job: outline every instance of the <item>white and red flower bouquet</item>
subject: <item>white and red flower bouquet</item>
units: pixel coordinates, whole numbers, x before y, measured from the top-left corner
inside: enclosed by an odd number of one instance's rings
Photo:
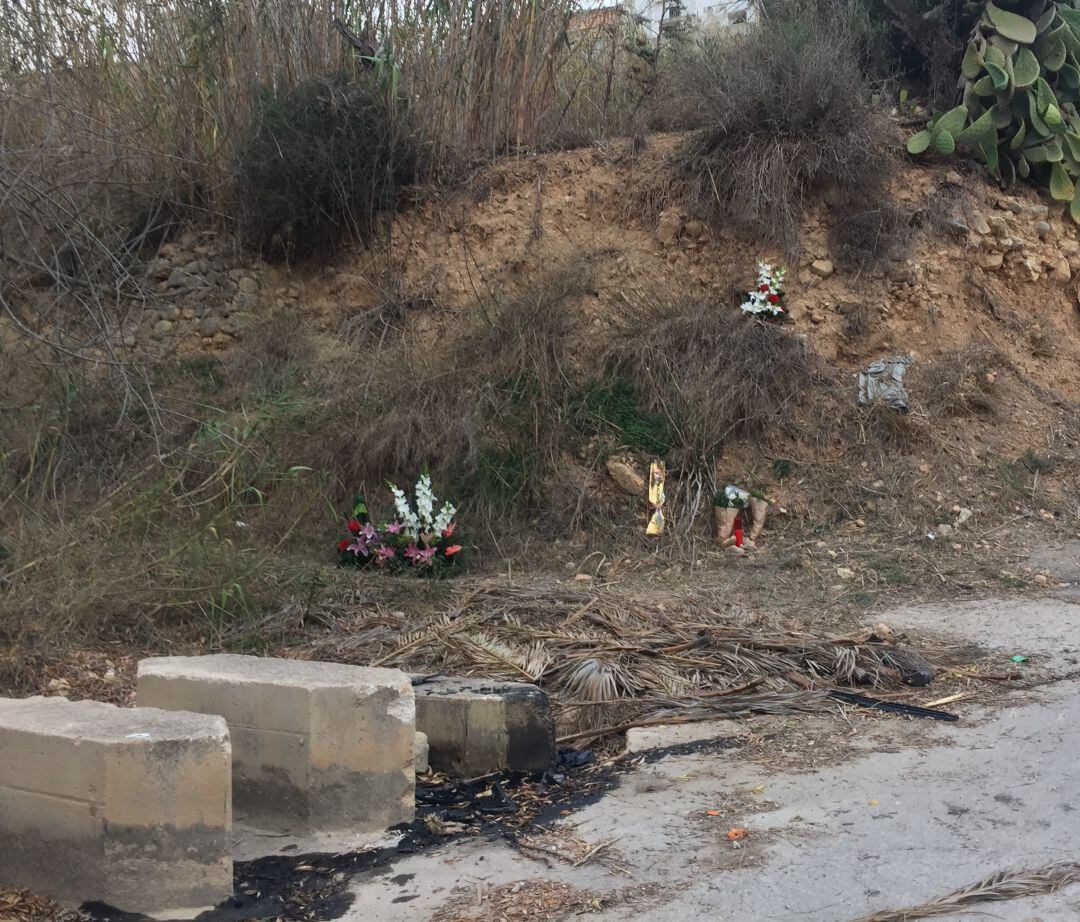
[[[457,528],[455,506],[445,501],[436,512],[437,501],[433,493],[430,476],[425,472],[419,477],[414,490],[415,509],[405,492],[392,483],[388,484],[394,498],[396,517],[377,526],[370,519],[366,503],[360,495],[355,499],[352,517],[346,522],[350,537],[342,539],[338,545],[339,564],[343,566],[365,567],[372,566],[388,569],[404,569],[427,575],[440,573],[457,564],[463,546],[453,540]]]
[[[783,284],[786,273],[786,267],[774,268],[760,259],[757,264],[758,272],[758,283],[755,289],[747,293],[747,297],[740,307],[743,312],[763,320],[775,322],[783,320],[787,315],[783,302]]]

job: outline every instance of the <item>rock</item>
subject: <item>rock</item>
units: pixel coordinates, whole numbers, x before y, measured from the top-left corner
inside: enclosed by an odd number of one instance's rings
[[[1009,235],[1009,229],[1008,224],[1005,218],[996,214],[988,219],[988,223],[993,233],[998,236],[1003,237]]]
[[[954,527],[946,523],[936,526],[936,532],[939,537],[944,538],[951,534]]]
[[[963,525],[972,518],[974,512],[970,509],[961,507],[957,514],[957,525]]]
[[[1014,214],[1020,214],[1023,210],[1023,206],[1015,199],[1002,197],[1004,198],[998,200],[998,207],[1004,210],[1012,212]]]
[[[1063,258],[1055,262],[1050,274],[1050,278],[1055,282],[1063,284],[1068,283],[1071,279],[1071,269],[1068,260]]]
[[[837,567],[836,570],[837,576],[844,581],[849,581],[855,578],[855,573],[852,569],[845,567]]]
[[[200,334],[205,337],[212,337],[221,330],[221,320],[217,317],[213,315],[208,315],[199,321],[197,327]]]
[[[136,338],[133,334],[128,334],[123,337],[122,342],[125,347],[130,348],[134,347],[136,344]]]
[[[684,219],[679,213],[671,210],[665,210],[660,216],[656,232],[656,236],[659,242],[664,245],[671,245],[679,239],[684,227]]]
[[[177,320],[181,318],[181,309],[174,305],[167,308],[161,312],[161,319],[175,322]]]
[[[929,463],[920,463],[917,468],[920,473],[927,474],[931,473],[932,467]]]
[[[191,320],[195,319],[196,315],[196,310],[191,307],[186,307],[181,310],[181,317],[185,320]]]
[[[242,276],[238,283],[238,291],[248,294],[254,294],[258,292],[258,284],[254,277],[250,276]]]
[[[645,496],[646,484],[645,479],[629,464],[624,461],[614,458],[609,458],[606,465],[609,476],[622,491],[630,495],[641,497]]]
[[[1045,239],[1049,234],[1051,230],[1051,225],[1046,221],[1038,221],[1035,225],[1035,231],[1039,237]]]
[[[832,261],[825,259],[815,259],[810,267],[813,274],[823,279],[829,278],[834,273],[834,267]]]
[[[163,319],[156,322],[153,327],[153,334],[157,337],[165,335],[172,331],[174,325],[173,321]]]
[[[810,315],[811,322],[815,324],[815,325],[823,323],[826,319],[824,315],[818,311],[812,311]]]
[[[685,235],[695,240],[704,241],[709,238],[709,230],[707,225],[703,222],[699,220],[691,220],[686,223],[684,230]]]
[[[256,297],[249,292],[238,291],[232,301],[232,305],[235,310],[245,310],[255,306],[256,302]]]
[[[208,260],[202,259],[197,259],[188,263],[184,268],[192,275],[205,275],[211,271],[211,266]]]
[[[165,284],[167,288],[174,289],[181,289],[190,287],[192,280],[192,276],[185,270],[181,268],[176,268],[171,271]]]
[[[1004,258],[1002,253],[987,253],[983,255],[982,263],[984,268],[991,271],[996,270],[1002,267]]]
[[[959,186],[963,185],[963,180],[960,174],[954,170],[949,170],[944,177],[945,181],[950,185]]]
[[[1037,573],[1033,578],[1034,582],[1039,585],[1047,585],[1049,581],[1048,575],[1041,573]]]
[[[991,229],[986,219],[979,211],[972,209],[969,216],[970,227],[977,233],[984,236],[991,233]]]
[[[1027,212],[1041,221],[1045,221],[1049,214],[1049,207],[1043,204],[1028,205]]]
[[[414,767],[414,773],[421,774],[428,772],[429,768],[429,742],[426,734],[418,731],[414,737],[413,753]]]

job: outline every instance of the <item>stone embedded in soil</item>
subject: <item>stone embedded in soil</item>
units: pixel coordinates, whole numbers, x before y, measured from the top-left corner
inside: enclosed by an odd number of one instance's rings
[[[1040,238],[1044,238],[1048,236],[1051,231],[1051,226],[1046,220],[1036,222],[1034,229]]]
[[[642,497],[645,493],[646,483],[644,477],[640,474],[627,462],[614,458],[609,458],[606,465],[607,472],[616,485],[626,494]]]
[[[832,261],[825,259],[815,259],[812,263],[810,268],[814,275],[820,278],[825,279],[829,278],[834,272],[834,267]]]
[[[1056,282],[1061,284],[1068,283],[1071,279],[1072,274],[1068,260],[1061,259],[1056,261],[1050,274],[1051,279]]]
[[[1004,259],[1003,253],[985,253],[982,259],[983,268],[990,270],[996,270],[1002,267]]]
[[[154,324],[153,329],[153,334],[159,337],[169,333],[174,329],[174,324],[172,321],[165,319],[161,319]]]

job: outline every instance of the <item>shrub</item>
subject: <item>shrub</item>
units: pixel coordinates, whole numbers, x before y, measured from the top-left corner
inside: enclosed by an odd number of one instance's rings
[[[633,383],[642,408],[661,417],[670,431],[670,458],[674,465],[686,469],[709,470],[729,438],[761,436],[770,426],[785,426],[798,399],[817,380],[815,357],[804,341],[776,326],[748,320],[717,308],[715,303],[682,294],[661,302],[649,301],[624,314],[612,338],[605,363],[611,373]]]
[[[687,54],[676,77],[682,92],[686,121],[699,128],[682,146],[675,159],[687,185],[691,207],[714,224],[735,224],[773,243],[794,248],[804,203],[812,192],[828,190],[839,209],[886,197],[886,183],[893,170],[888,120],[873,104],[871,86],[862,67],[863,48],[860,32],[851,26],[850,5],[836,1],[815,10],[793,5],[790,14],[761,20],[746,36],[704,35],[695,49]]]
[[[370,238],[380,213],[394,206],[402,185],[414,178],[418,164],[418,146],[408,113],[402,104],[393,102],[366,78],[335,76],[308,80],[275,93],[264,87],[256,103],[249,136],[237,146],[236,177],[243,240],[269,259],[301,259],[332,254],[345,240]]]

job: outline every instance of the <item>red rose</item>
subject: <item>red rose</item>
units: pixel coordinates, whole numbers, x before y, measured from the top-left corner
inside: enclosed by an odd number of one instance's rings
[[[355,518],[349,521],[347,528],[350,532],[357,535],[360,531],[361,525]]]
[[[772,304],[777,304],[781,297],[777,294],[773,293],[768,296],[768,301]]]
[[[760,284],[758,289],[760,292],[764,292],[768,291],[770,287],[768,283]]]
[[[339,552],[343,551],[347,548],[349,543],[348,539],[343,539],[338,543],[338,548]]]

